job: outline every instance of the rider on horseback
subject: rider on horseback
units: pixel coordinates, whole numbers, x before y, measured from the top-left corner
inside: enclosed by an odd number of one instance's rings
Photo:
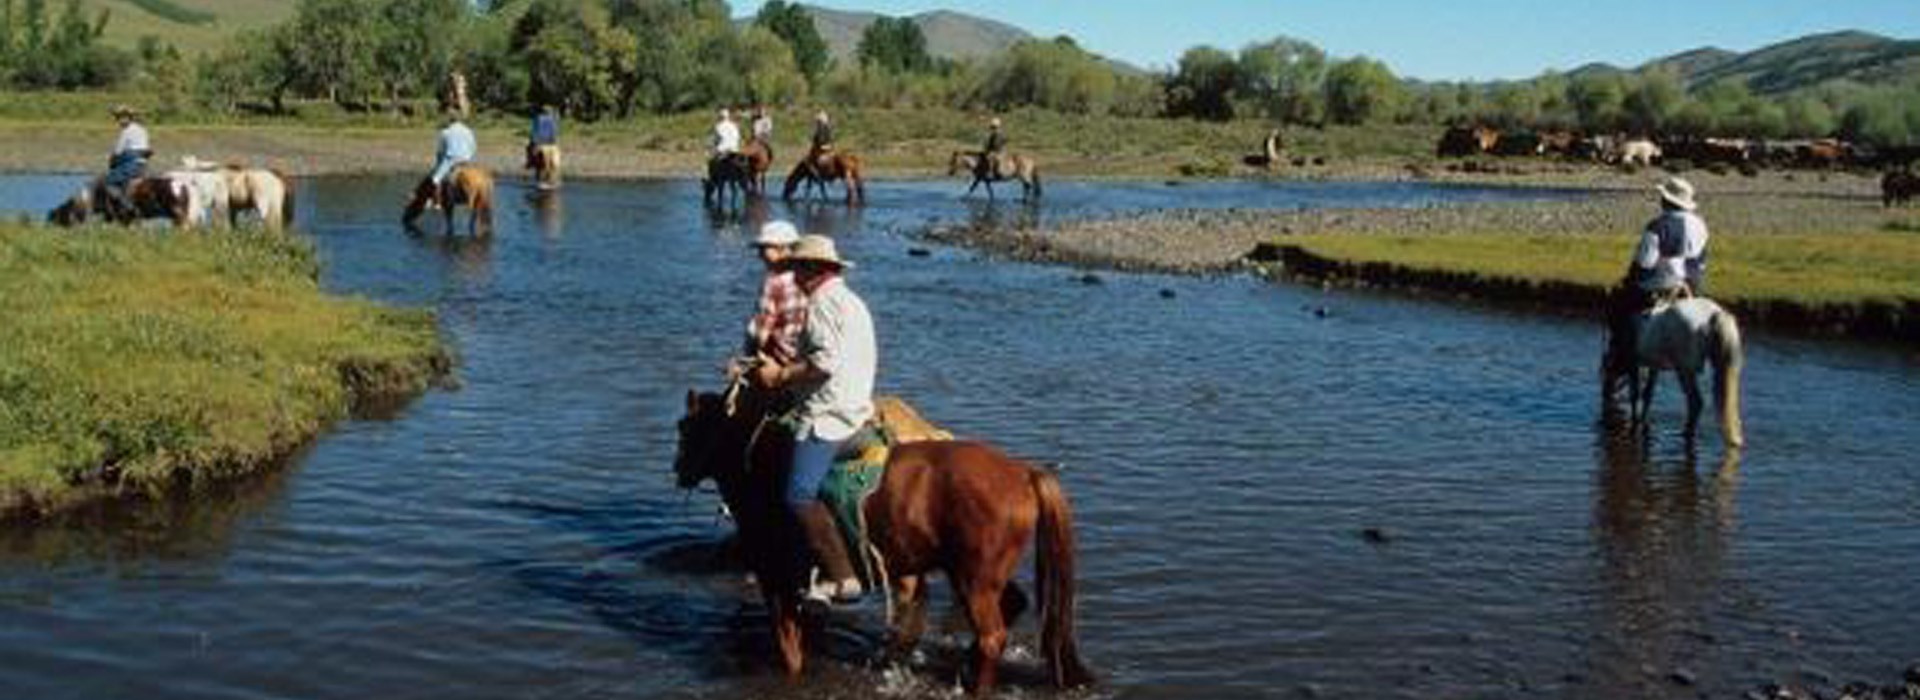
[[[997,179],[1001,171],[1001,163],[1006,144],[1006,140],[1001,128],[1001,118],[995,116],[989,120],[989,131],[980,157],[978,177],[987,180]]]
[[[1643,229],[1626,275],[1609,309],[1609,362],[1618,362],[1630,357],[1637,342],[1635,318],[1660,301],[1703,294],[1709,234],[1705,221],[1697,214],[1693,186],[1683,178],[1669,177],[1656,188],[1662,212]]]
[[[820,110],[815,114],[814,127],[810,142],[809,161],[817,172],[823,168],[823,162],[835,149],[835,138],[833,128],[828,113],[824,110]]]
[[[846,285],[841,275],[850,264],[840,259],[832,239],[818,235],[802,236],[787,259],[801,289],[808,297],[805,328],[800,334],[799,355],[793,362],[766,361],[751,374],[754,382],[765,389],[792,391],[799,406],[790,473],[785,497],[814,558],[826,574],[826,579],[809,585],[803,595],[816,601],[857,599],[863,591],[831,512],[820,499],[821,486],[843,445],[874,416],[873,389],[877,366],[877,348],[873,321],[864,302]],[[806,551],[796,551],[800,571],[810,564]]]
[[[456,109],[447,109],[444,116],[444,127],[439,131],[435,164],[429,176],[438,194],[436,206],[448,206],[449,195],[446,190],[447,179],[455,168],[473,160],[477,153],[477,145],[474,133],[464,122],[460,112]]]
[[[536,109],[529,128],[526,164],[529,169],[534,169],[543,179],[549,177],[558,170],[559,151],[558,147],[559,127],[557,111],[553,105],[549,104]]]
[[[751,124],[751,133],[753,141],[758,143],[764,149],[769,160],[773,159],[773,150],[772,143],[774,123],[764,104],[760,104],[755,107]]]
[[[115,220],[130,218],[135,209],[126,190],[132,182],[145,174],[146,163],[152,156],[148,132],[141,123],[139,112],[126,105],[117,105],[110,111],[122,128],[110,156],[108,172],[103,179],[108,217]]]
[[[741,135],[738,127],[733,119],[731,109],[721,108],[719,112],[719,119],[714,126],[711,139],[711,159],[715,161],[726,159],[737,159],[741,157]]]

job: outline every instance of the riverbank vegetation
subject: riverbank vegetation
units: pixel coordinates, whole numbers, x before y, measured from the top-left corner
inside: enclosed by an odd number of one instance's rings
[[[412,115],[428,119],[441,108],[458,105],[503,115],[524,115],[536,105],[555,104],[573,121],[626,120],[645,114],[678,114],[726,105],[766,103],[783,107],[981,112],[1031,109],[1076,116],[1223,122],[1242,120],[1278,127],[1487,123],[1509,128],[1777,138],[1834,136],[1878,146],[1920,143],[1920,82],[1899,78],[1914,58],[1905,44],[1857,32],[1808,37],[1747,60],[1661,61],[1636,70],[1591,67],[1524,80],[1485,82],[1420,82],[1401,79],[1390,66],[1365,56],[1335,57],[1304,39],[1282,36],[1233,49],[1196,45],[1164,72],[1146,71],[1108,61],[1068,37],[1028,38],[984,55],[961,59],[931,55],[920,26],[903,17],[869,23],[850,55],[835,59],[803,6],[768,2],[751,21],[736,21],[724,0],[300,0],[285,20],[238,32],[215,46],[177,47],[154,35],[129,51],[102,44],[112,13],[89,13],[75,0],[56,11],[42,0],[0,0],[0,80],[22,89],[108,89],[134,92],[161,119],[203,120],[248,113],[290,114],[304,101],[321,100],[349,112]],[[454,74],[464,76],[465,92],[453,90]]]
[[[295,237],[246,235],[157,235],[150,232],[98,229],[63,231],[0,225],[0,357],[0,516],[29,515],[104,494],[152,492],[261,468],[284,456],[354,409],[413,395],[447,370],[448,358],[430,314],[326,295],[316,283],[318,264],[311,246]]]

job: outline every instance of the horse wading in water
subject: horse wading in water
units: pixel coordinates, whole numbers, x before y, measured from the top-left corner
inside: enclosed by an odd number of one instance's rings
[[[993,183],[1008,180],[1019,180],[1023,189],[1023,199],[1038,199],[1042,194],[1042,185],[1037,163],[1030,157],[1022,154],[1010,153],[1002,156],[998,172],[987,173],[981,165],[982,154],[966,151],[954,151],[950,159],[948,177],[956,176],[963,172],[971,174],[973,178],[965,195],[971,195],[980,185],[985,184],[990,201],[994,198]]]
[[[417,231],[416,221],[430,203],[437,203],[443,212],[445,224],[444,233],[454,233],[455,206],[466,206],[470,213],[468,231],[470,236],[491,235],[494,194],[493,176],[483,167],[471,164],[460,164],[448,174],[445,185],[437,188],[430,178],[423,178],[416,187],[403,215],[403,223],[408,229]]]
[[[1728,446],[1738,448],[1745,444],[1740,414],[1739,387],[1744,354],[1738,322],[1732,314],[1710,299],[1689,297],[1658,305],[1638,317],[1639,334],[1631,362],[1609,361],[1602,362],[1602,400],[1611,402],[1614,386],[1623,380],[1627,383],[1632,422],[1637,428],[1646,426],[1659,371],[1673,370],[1687,398],[1686,435],[1690,438],[1695,434],[1703,403],[1698,377],[1700,371],[1710,363],[1714,371],[1717,409],[1720,415],[1723,438]]]
[[[1069,504],[1056,477],[979,442],[947,440],[909,441],[913,424],[925,425],[902,403],[884,398],[876,401],[881,424],[908,426],[889,453],[882,482],[861,508],[875,552],[876,575],[888,581],[894,592],[895,651],[909,651],[925,629],[926,574],[944,572],[974,628],[973,689],[984,694],[997,684],[998,665],[1013,621],[1028,604],[1012,579],[1028,540],[1036,539],[1035,570],[1042,617],[1042,651],[1053,685],[1064,688],[1089,684],[1094,678],[1079,659],[1075,637],[1074,535]],[[769,424],[768,409],[756,391],[737,387],[724,394],[688,392],[685,418],[681,418],[675,468],[678,484],[686,489],[712,478],[737,521],[741,544],[771,612],[776,644],[784,668],[792,675],[802,671],[804,651],[799,593],[801,572],[790,571],[788,552],[801,545],[784,500],[785,466],[792,451],[791,436]]]
[[[821,198],[825,199],[827,183],[838,180],[846,187],[846,204],[857,205],[863,202],[865,197],[863,161],[857,156],[849,153],[835,151],[824,154],[816,158],[808,158],[797,163],[786,180],[783,191],[783,198],[790,202],[803,183],[815,188]]]
[[[46,220],[61,227],[84,224],[96,216],[124,225],[130,225],[144,219],[163,218],[170,220],[176,227],[185,228],[194,218],[194,198],[189,185],[184,179],[142,176],[131,180],[126,187],[127,198],[132,206],[132,211],[109,210],[106,204],[109,200],[104,178],[95,178],[92,182],[49,213]]]
[[[744,152],[715,158],[708,160],[708,175],[702,180],[703,200],[710,207],[739,204],[742,199],[754,193],[750,159]]]

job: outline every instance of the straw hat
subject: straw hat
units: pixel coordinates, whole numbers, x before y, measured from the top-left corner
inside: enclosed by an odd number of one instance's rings
[[[1661,199],[1683,210],[1691,211],[1697,209],[1697,204],[1694,199],[1694,188],[1687,180],[1677,177],[1669,177],[1658,185],[1657,190]]]
[[[828,264],[843,268],[852,268],[854,264],[843,259],[839,256],[833,239],[826,236],[815,234],[809,234],[800,237],[788,259],[795,262],[811,262]]]
[[[110,111],[110,114],[115,117],[122,117],[137,118],[139,115],[139,111],[133,107],[124,103],[113,106]]]
[[[776,220],[767,223],[760,228],[758,236],[753,240],[753,245],[761,247],[772,246],[792,246],[799,242],[800,238],[797,228],[792,224],[783,220]]]

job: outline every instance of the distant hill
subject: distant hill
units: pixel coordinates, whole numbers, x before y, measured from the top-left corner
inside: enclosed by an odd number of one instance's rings
[[[1874,85],[1920,82],[1920,40],[1899,40],[1867,32],[1846,31],[1806,36],[1742,53],[1711,47],[1697,49],[1654,60],[1633,70],[1643,71],[1660,66],[1673,66],[1690,88],[1725,79],[1743,80],[1756,94],[1776,95],[1803,90],[1842,80]],[[1570,76],[1628,72],[1623,68],[1596,62],[1568,72]]]
[[[913,15],[912,19],[926,37],[928,53],[938,58],[957,59],[979,59],[1002,52],[1021,41],[1033,38],[1031,34],[1019,28],[993,20],[945,10],[939,10]],[[882,16],[874,12],[840,10],[809,5],[804,8],[814,19],[815,25],[833,56],[843,61],[853,56],[864,29]]]
[[[219,49],[228,37],[243,30],[266,27],[293,16],[297,0],[81,0],[82,6],[92,18],[103,8],[111,12],[105,35],[108,44],[124,48],[134,48],[142,36],[153,35],[189,54]],[[56,16],[64,10],[64,2],[49,1],[47,10]],[[15,2],[15,11],[19,13],[22,3]]]

